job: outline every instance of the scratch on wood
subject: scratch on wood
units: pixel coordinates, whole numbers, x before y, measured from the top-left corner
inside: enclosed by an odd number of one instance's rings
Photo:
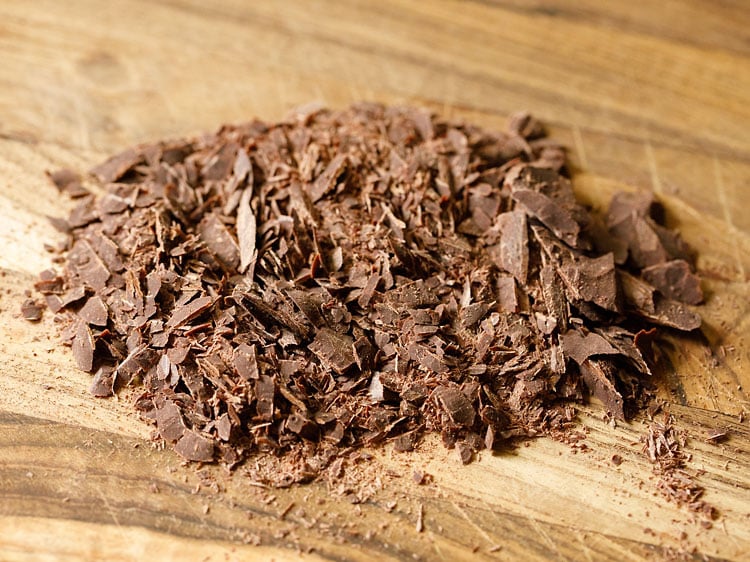
[[[591,555],[591,550],[586,542],[592,540],[584,534],[580,532],[573,533],[575,539],[581,546],[581,552],[589,562],[594,562],[594,561]]]
[[[96,490],[102,501],[102,502],[109,513],[113,521],[118,528],[121,528],[121,525],[115,511],[111,506],[109,502],[106,497],[105,493],[98,486]]]
[[[659,176],[655,155],[650,140],[645,140],[645,150],[651,177],[653,191],[658,194],[662,194],[662,185]]]
[[[589,168],[588,158],[587,157],[582,134],[580,126],[576,124],[573,127],[573,136],[577,151],[579,155],[580,159],[581,166],[585,169]]]
[[[489,543],[494,544],[497,542],[487,533],[475,522],[471,518],[467,512],[457,503],[455,501],[451,501],[451,503],[458,512],[480,533]]]
[[[724,220],[733,232],[736,232],[736,227],[734,226],[728,201],[719,160],[715,154],[713,157],[713,165],[717,195],[720,204],[722,209]],[[741,281],[746,281],[746,274],[739,249],[738,244],[731,244],[735,255],[735,260],[741,276]]]

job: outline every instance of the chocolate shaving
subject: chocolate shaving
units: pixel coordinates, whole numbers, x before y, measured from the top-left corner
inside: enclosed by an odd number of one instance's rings
[[[80,370],[89,372],[92,370],[94,357],[94,341],[91,331],[86,323],[78,321],[72,343],[72,351],[76,364]]]

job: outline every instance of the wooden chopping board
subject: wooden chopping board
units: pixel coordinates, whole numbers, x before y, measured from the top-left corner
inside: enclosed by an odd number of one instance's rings
[[[312,1],[97,1],[6,0],[0,4],[0,484],[0,560],[143,560],[276,560],[465,559],[644,560],[691,548],[717,559],[750,560],[750,427],[739,415],[749,411],[750,365],[750,12],[740,3],[664,2],[559,2],[554,0],[328,2]],[[415,455],[373,450],[380,470],[372,472],[372,496],[363,503],[320,484],[286,490],[267,490],[250,484],[240,471],[228,479],[218,470],[184,467],[173,452],[152,447],[148,428],[134,417],[127,399],[98,401],[87,394],[90,376],[74,370],[69,354],[58,346],[51,317],[34,327],[19,318],[23,292],[50,260],[42,245],[57,238],[44,216],[64,213],[68,205],[46,181],[43,172],[63,165],[85,170],[108,154],[137,142],[209,131],[223,122],[279,118],[294,105],[317,99],[337,108],[360,99],[422,105],[491,128],[503,128],[506,115],[520,108],[532,110],[569,149],[579,197],[596,207],[604,206],[615,189],[652,189],[665,204],[669,220],[699,252],[698,266],[707,295],[701,334],[669,337],[663,348],[671,365],[657,377],[679,426],[689,431],[693,470],[722,516],[711,529],[702,528],[688,513],[656,496],[652,467],[640,451],[643,420],[613,428],[602,421],[602,411],[595,404],[581,412],[588,450],[576,454],[566,445],[545,440],[462,467],[454,455],[431,440]],[[709,428],[728,429],[729,440],[716,446],[704,440]],[[411,477],[415,470],[431,474],[435,482],[418,486]],[[613,453],[625,461],[614,467]]]

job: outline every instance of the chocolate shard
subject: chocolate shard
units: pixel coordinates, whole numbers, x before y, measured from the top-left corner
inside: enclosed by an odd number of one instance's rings
[[[75,171],[68,169],[60,169],[53,172],[47,172],[47,176],[59,191],[66,193],[72,198],[77,198],[86,196],[90,194],[89,190],[82,186],[80,175]]]
[[[539,273],[539,278],[547,314],[556,321],[557,328],[561,331],[565,330],[568,324],[569,308],[560,279],[556,272],[555,268],[550,265],[543,266]]]
[[[213,441],[201,435],[193,430],[186,430],[182,436],[174,446],[174,450],[186,460],[196,462],[210,462],[214,460],[214,455],[215,445]]]
[[[91,173],[104,183],[110,183],[120,179],[137,165],[143,161],[142,155],[138,150],[130,148],[108,159],[91,170]]]
[[[638,372],[651,376],[652,374],[651,370],[640,348],[645,345],[645,340],[655,335],[657,329],[651,329],[649,332],[641,331],[635,335],[624,329],[614,326],[609,326],[595,329],[597,333],[604,338],[624,357],[633,365]]]
[[[585,334],[578,330],[570,330],[560,335],[560,339],[565,355],[573,359],[580,367],[589,357],[601,355],[615,355],[620,354],[619,350],[611,345],[605,338],[593,332]]]
[[[617,298],[616,272],[613,254],[609,253],[595,258],[588,258],[580,255],[574,260],[566,258],[558,269],[559,274],[573,294],[574,298],[594,303],[605,309],[617,312],[619,308]]]
[[[619,271],[618,274],[626,300],[635,313],[657,324],[675,328],[684,331],[693,331],[701,326],[701,317],[679,302],[667,299],[656,293],[656,289],[646,282],[624,271]]]
[[[70,268],[77,277],[86,285],[95,291],[102,291],[106,286],[111,274],[101,259],[94,251],[90,244],[84,240],[77,240],[68,255],[68,263]]]
[[[236,372],[245,380],[258,379],[259,376],[255,346],[250,346],[242,342],[234,351],[233,354],[234,361],[233,362]]]
[[[348,163],[348,157],[344,154],[339,154],[332,159],[320,175],[309,188],[309,194],[310,200],[314,203],[319,200],[335,187],[337,180],[346,170]]]
[[[409,357],[423,368],[436,373],[446,373],[450,370],[449,367],[441,357],[436,353],[428,348],[427,346],[412,342],[408,347]]]
[[[459,425],[466,427],[470,427],[474,425],[476,417],[476,410],[465,394],[458,389],[452,387],[442,386],[437,388],[433,392],[433,396],[437,403],[445,412],[453,423]]]
[[[242,194],[237,211],[237,232],[239,243],[239,254],[240,258],[239,273],[245,273],[250,265],[256,258],[256,219],[250,204],[252,193],[251,188],[246,188]]]
[[[173,402],[168,401],[156,408],[154,416],[159,434],[165,440],[171,442],[176,442],[186,433],[187,429],[183,421],[180,408]],[[183,446],[188,447],[187,441]],[[190,459],[189,460],[200,460],[202,459]],[[183,456],[188,457],[180,452]]]
[[[24,319],[33,322],[41,320],[44,308],[44,304],[32,299],[26,299],[21,306],[21,313]]]
[[[259,419],[264,420],[272,420],[275,409],[275,398],[276,384],[272,377],[265,375],[260,375],[255,381],[255,393],[257,401],[256,409]]]
[[[512,197],[529,215],[538,219],[561,240],[572,247],[578,246],[578,240],[580,232],[580,227],[568,210],[555,202],[554,200],[539,192],[531,190],[519,190],[513,190]]]
[[[495,261],[496,265],[514,276],[522,286],[526,283],[528,271],[528,239],[526,215],[519,211],[510,211],[497,216],[497,226],[500,230],[500,238],[499,253]]]
[[[602,402],[610,413],[619,419],[624,420],[625,418],[623,397],[617,389],[614,382],[617,371],[616,367],[609,360],[590,357],[582,362],[579,367],[584,382],[591,393]]]
[[[200,223],[199,228],[200,236],[209,251],[228,271],[233,272],[239,269],[240,263],[240,248],[227,227],[215,214],[210,214]]]
[[[113,368],[109,366],[102,366],[96,372],[89,388],[89,391],[93,396],[102,398],[112,396],[114,395],[114,387],[116,379],[116,374]]]
[[[97,326],[106,326],[108,318],[108,311],[106,306],[100,297],[95,295],[89,298],[83,306],[77,313],[80,319],[89,324]]]
[[[73,354],[77,367],[81,370],[89,372],[92,370],[94,357],[94,341],[91,331],[86,323],[80,321],[79,320],[72,343],[72,348]]]
[[[356,359],[353,349],[353,339],[348,335],[339,333],[329,328],[322,328],[317,333],[312,343],[308,344],[308,349],[314,353],[320,360],[325,365],[334,371],[339,374],[343,374],[356,363]]]
[[[210,308],[213,303],[213,299],[208,296],[204,296],[196,299],[183,306],[176,307],[166,324],[166,328],[174,329],[178,328],[189,322]]]
[[[704,297],[698,277],[692,273],[690,266],[685,260],[680,259],[650,266],[642,270],[641,274],[644,280],[651,284],[667,298],[696,306],[701,303]]]

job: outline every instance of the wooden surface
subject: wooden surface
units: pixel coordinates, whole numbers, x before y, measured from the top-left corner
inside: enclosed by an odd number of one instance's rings
[[[750,560],[750,427],[737,416],[750,410],[750,282],[750,11],[744,1],[558,2],[553,0],[321,2],[142,0],[98,1],[4,0],[0,5],[0,469],[0,560],[144,560],[222,560],[267,559],[436,560],[479,559],[624,560],[662,559],[686,547],[717,559]],[[288,490],[267,490],[251,485],[240,470],[229,479],[219,470],[181,466],[175,454],[152,446],[148,428],[133,416],[127,399],[98,401],[87,394],[89,376],[74,369],[68,353],[59,349],[50,317],[37,327],[20,320],[19,304],[35,275],[50,264],[41,244],[57,237],[43,216],[63,213],[67,205],[44,180],[43,171],[63,165],[85,169],[106,155],[136,142],[213,130],[220,122],[279,118],[292,106],[315,99],[336,107],[361,99],[416,104],[498,129],[509,112],[523,108],[534,111],[570,149],[578,194],[598,207],[617,189],[653,189],[665,202],[670,220],[700,252],[698,264],[707,294],[702,334],[671,338],[664,348],[672,363],[657,377],[679,425],[691,433],[692,468],[706,471],[698,480],[722,516],[712,529],[703,529],[687,512],[656,498],[652,468],[640,452],[641,421],[611,429],[595,404],[581,414],[589,452],[575,454],[565,445],[542,439],[504,456],[482,455],[480,462],[461,468],[452,453],[429,441],[418,454],[377,450],[372,486],[385,488],[360,505],[327,490],[324,483]],[[706,428],[730,428],[730,440],[718,446],[705,443]],[[418,487],[410,477],[415,468],[435,475],[434,484]],[[424,531],[415,530],[420,509],[424,515]],[[610,463],[614,452],[625,460],[618,468]]]

